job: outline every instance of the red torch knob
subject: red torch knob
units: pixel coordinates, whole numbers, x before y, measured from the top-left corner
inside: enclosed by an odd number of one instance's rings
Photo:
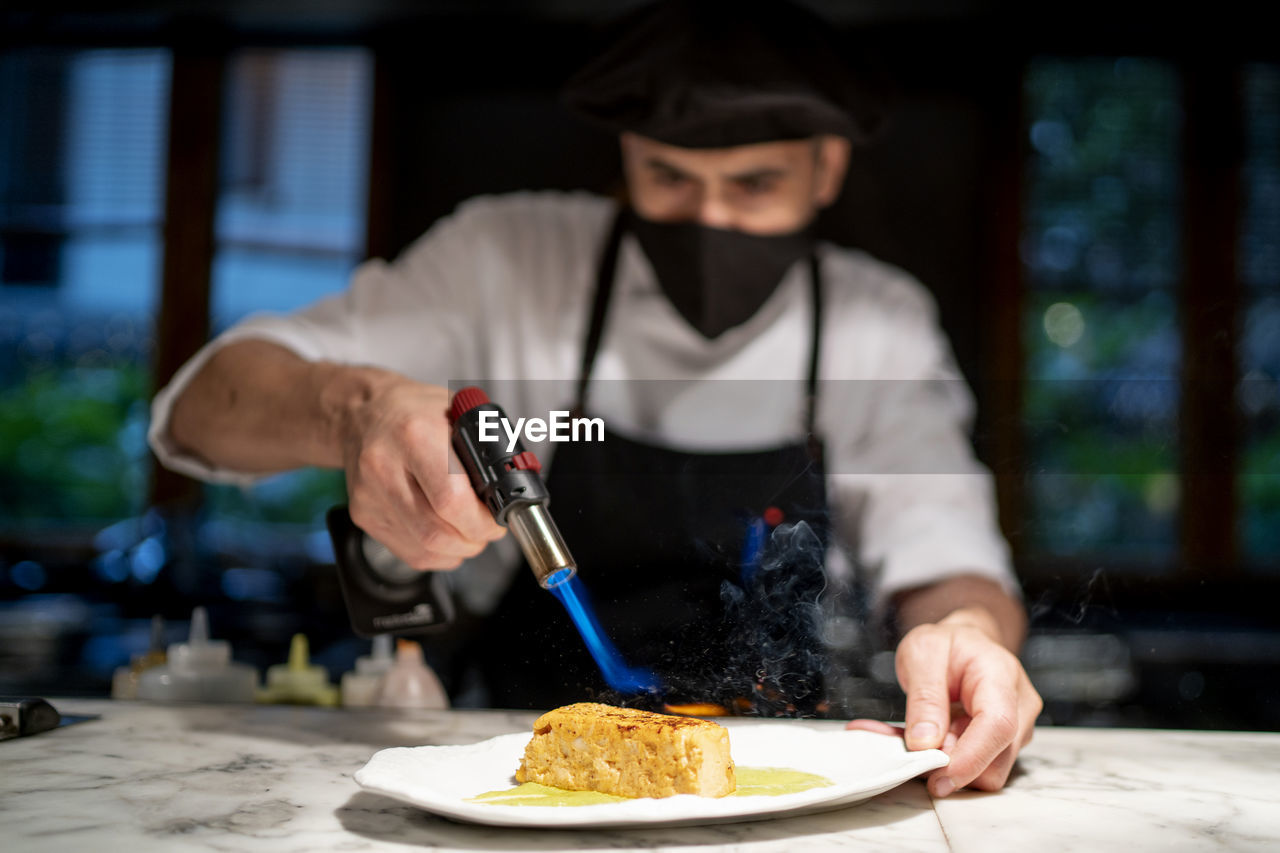
[[[480,388],[476,386],[468,386],[457,391],[453,398],[449,413],[449,419],[451,423],[455,422],[460,416],[490,401],[486,393]]]

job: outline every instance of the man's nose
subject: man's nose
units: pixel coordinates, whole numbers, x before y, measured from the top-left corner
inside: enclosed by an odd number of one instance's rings
[[[709,227],[725,229],[731,228],[734,223],[732,210],[717,193],[705,193],[700,200],[697,213],[697,221],[702,225]]]

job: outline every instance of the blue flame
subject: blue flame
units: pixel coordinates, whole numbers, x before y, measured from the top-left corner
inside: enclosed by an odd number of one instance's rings
[[[548,589],[564,606],[601,672],[606,683],[616,691],[628,693],[652,692],[658,690],[658,682],[655,674],[646,669],[629,666],[607,636],[589,605],[586,590],[572,569],[564,569],[547,579]]]

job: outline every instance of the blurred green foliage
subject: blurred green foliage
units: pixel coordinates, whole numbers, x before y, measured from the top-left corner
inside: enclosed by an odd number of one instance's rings
[[[87,368],[46,362],[34,367],[18,380],[0,390],[0,525],[12,528],[36,523],[96,526],[139,515],[146,507],[149,467],[146,433],[149,417],[150,377],[146,365],[127,361]],[[206,486],[206,517],[229,520],[317,527],[329,507],[345,499],[344,477],[340,471],[305,469],[266,478],[250,487]]]
[[[205,505],[209,517],[272,524],[304,525],[310,528],[322,527],[324,515],[331,506],[346,501],[344,472],[330,469],[306,468],[274,475],[245,488],[223,485],[205,486]]]
[[[1267,435],[1257,437],[1246,445],[1239,468],[1243,473],[1239,478],[1239,496],[1242,509],[1239,532],[1245,553],[1255,559],[1261,558],[1257,564],[1274,572],[1280,570],[1273,558],[1280,553],[1280,428]]]
[[[0,388],[0,478],[6,485],[0,492],[0,516],[6,526],[35,521],[97,522],[115,520],[140,513],[146,497],[146,465],[145,432],[149,378],[141,365],[127,363],[107,367],[41,366],[27,374],[26,381]]]
[[[1032,553],[1129,556],[1145,562],[1164,562],[1176,552],[1178,495],[1177,378],[1180,345],[1176,302],[1172,289],[1178,278],[1179,176],[1177,80],[1170,66],[1157,62],[1126,58],[1111,60],[1038,60],[1028,71],[1025,94],[1032,155],[1028,161],[1026,220],[1022,252],[1029,285],[1023,334],[1027,356],[1024,420],[1029,470],[1026,541]]]

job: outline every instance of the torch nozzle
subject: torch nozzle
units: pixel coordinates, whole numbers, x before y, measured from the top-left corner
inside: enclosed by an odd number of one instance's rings
[[[506,518],[507,525],[518,542],[538,582],[543,588],[550,589],[570,580],[576,573],[576,565],[558,529],[545,506],[539,503],[531,503],[511,507]]]

